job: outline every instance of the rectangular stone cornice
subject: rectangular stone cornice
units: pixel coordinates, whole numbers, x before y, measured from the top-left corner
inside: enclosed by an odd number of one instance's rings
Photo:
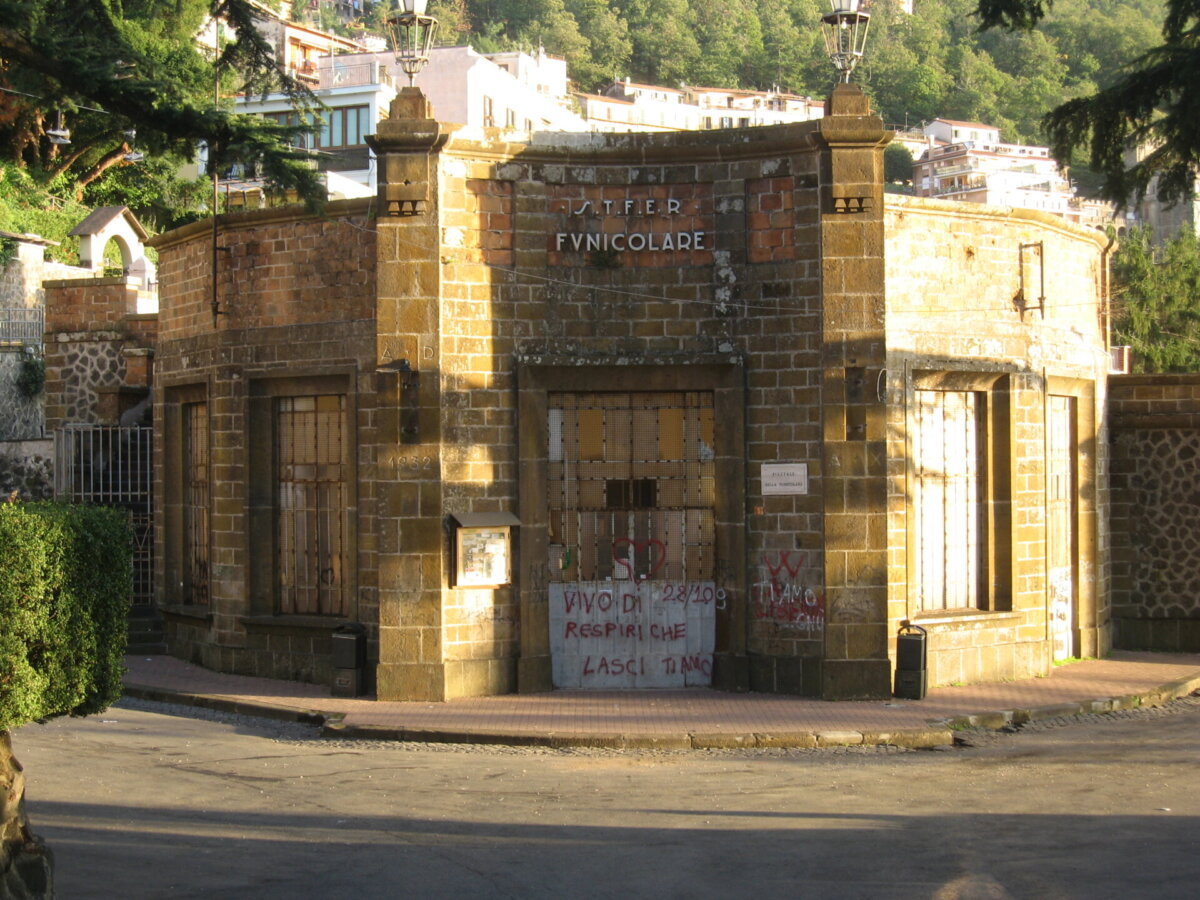
[[[470,132],[454,134],[444,148],[447,153],[494,161],[514,161],[576,166],[597,164],[618,166],[652,163],[683,163],[688,164],[742,160],[771,155],[793,155],[818,147],[817,121],[721,131],[686,132],[663,134],[540,133],[528,142],[500,140],[490,141]]]
[[[450,136],[450,132],[444,130],[436,120],[426,119],[422,120],[380,121],[375,134],[366,136],[366,142],[378,155],[387,152],[424,152],[441,147]]]
[[[882,147],[891,141],[895,133],[884,129],[882,119],[876,116],[839,116],[820,119],[820,138],[829,148],[856,147]]]

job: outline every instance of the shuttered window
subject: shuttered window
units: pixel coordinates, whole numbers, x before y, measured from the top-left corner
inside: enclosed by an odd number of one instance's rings
[[[947,391],[917,390],[916,394],[913,456],[916,523],[916,593],[918,609],[928,611],[984,607],[986,603],[985,575],[986,515],[984,416],[985,393],[974,391]]]

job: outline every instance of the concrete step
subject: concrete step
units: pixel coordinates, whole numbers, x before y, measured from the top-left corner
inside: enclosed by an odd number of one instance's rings
[[[156,610],[136,610],[130,613],[128,621],[128,630],[127,653],[151,655],[165,653],[166,649],[165,633],[162,619]]]

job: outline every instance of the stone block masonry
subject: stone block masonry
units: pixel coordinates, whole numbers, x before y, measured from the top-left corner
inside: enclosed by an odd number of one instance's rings
[[[375,200],[330,204],[323,218],[277,209],[221,217],[214,317],[210,222],[157,238],[163,299],[155,376],[162,593],[174,652],[226,670],[317,680],[330,678],[329,632],[347,621],[364,624],[379,697],[430,700],[565,686],[710,685],[845,699],[890,694],[892,633],[914,610],[917,525],[933,513],[914,511],[912,426],[917,392],[951,393],[976,407],[988,463],[979,472],[982,559],[1000,578],[937,635],[937,678],[985,678],[1044,669],[1051,651],[1050,576],[1049,497],[1058,484],[1046,472],[1049,410],[1068,409],[1078,450],[1069,503],[1081,554],[1069,562],[1075,647],[1101,646],[1107,571],[1097,563],[1104,455],[1098,447],[1095,364],[1105,353],[1095,304],[1078,314],[1053,305],[1066,290],[1094,299],[1102,282],[1100,247],[1038,221],[969,220],[979,239],[962,238],[963,221],[930,206],[884,204],[881,152],[889,137],[856,88],[839,87],[822,122],[695,135],[543,135],[528,144],[476,140],[437,121],[420,91],[403,90],[372,141],[383,177]],[[512,541],[459,542],[462,520],[509,522]],[[1011,298],[1054,255],[1042,310]],[[988,304],[968,328],[938,309],[970,300]],[[459,572],[490,573],[497,584],[459,583]],[[293,460],[287,448],[309,448],[321,461]]]
[[[876,385],[889,396],[888,435],[889,631],[908,619],[929,628],[932,685],[1044,674],[1055,656],[1100,655],[1108,649],[1107,448],[1103,429],[1107,365],[1106,239],[1041,213],[991,209],[970,204],[889,197],[887,213],[887,364]],[[970,576],[981,580],[970,609],[930,602],[919,581],[931,558],[922,547],[922,533],[936,523],[922,520],[914,500],[927,476],[913,461],[919,410],[937,396],[955,396],[976,404],[971,454],[978,462],[978,524],[956,523],[956,556],[977,555]],[[1062,607],[1055,613],[1047,599],[1060,585],[1064,591]],[[953,511],[949,500],[929,516],[948,517]],[[1055,451],[1056,434],[1067,444]]]

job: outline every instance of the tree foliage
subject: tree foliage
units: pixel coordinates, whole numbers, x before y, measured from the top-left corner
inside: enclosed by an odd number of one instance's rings
[[[1116,80],[1098,90],[1070,99],[1048,112],[1043,124],[1056,157],[1066,159],[1085,147],[1090,167],[1103,175],[1103,195],[1121,204],[1153,190],[1161,201],[1175,201],[1192,196],[1200,163],[1200,93],[1195,89],[1200,80],[1200,0],[1167,0],[1159,44],[1126,61]],[[1050,0],[980,0],[979,13],[984,27],[1032,28],[1048,14]]]
[[[40,183],[53,190],[82,190],[124,162],[134,144],[145,155],[188,160],[205,144],[217,166],[253,162],[277,187],[296,190],[315,204],[324,194],[317,174],[290,140],[295,130],[258,117],[238,115],[215,99],[218,78],[227,93],[285,90],[302,106],[313,103],[307,91],[276,66],[274,49],[254,25],[262,13],[252,0],[0,0],[0,103],[0,156],[29,169]],[[219,16],[229,37],[218,50],[207,52],[195,37],[210,16]],[[49,133],[61,124],[70,130],[70,145],[54,143]]]
[[[910,184],[913,176],[913,156],[907,148],[899,144],[891,143],[884,148],[884,180],[890,184]]]
[[[1114,290],[1114,342],[1132,346],[1136,372],[1200,372],[1200,239],[1193,230],[1185,228],[1169,241],[1156,246],[1149,228],[1137,228],[1124,238],[1113,258],[1112,270]]]
[[[68,237],[68,233],[86,217],[91,210],[71,196],[63,197],[51,192],[37,182],[26,169],[16,164],[0,162],[0,230],[16,233],[33,233],[57,243],[46,247],[46,256],[54,261],[72,264],[77,262],[77,241]]]
[[[1153,22],[1162,20],[1163,0],[1059,0],[1037,31],[980,31],[979,0],[920,0],[914,15],[905,14],[896,0],[874,0],[866,57],[854,76],[887,122],[903,125],[942,116],[994,124],[1012,142],[1045,142],[1042,118],[1053,107],[1109,86],[1124,65],[1151,48],[1157,39]],[[784,90],[818,96],[826,94],[835,78],[820,31],[820,18],[828,6],[813,0],[514,0],[458,0],[466,29],[442,34],[449,43],[467,40],[483,51],[542,48],[568,59],[570,73],[580,90],[595,91],[616,78],[669,86],[692,85]]]

